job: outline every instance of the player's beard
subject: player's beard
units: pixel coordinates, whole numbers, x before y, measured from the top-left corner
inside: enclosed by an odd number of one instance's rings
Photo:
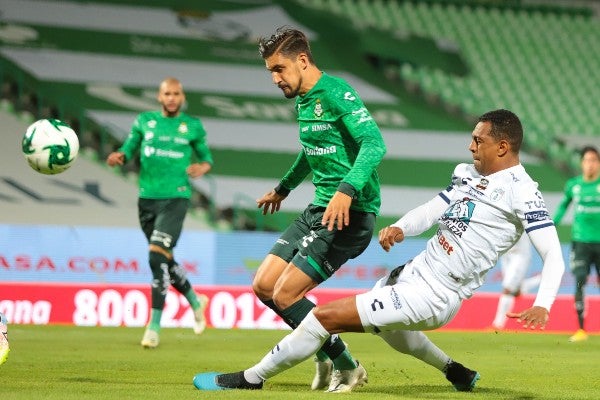
[[[167,105],[163,105],[163,114],[168,117],[173,117],[178,115],[180,111],[181,107],[180,105],[173,105],[171,106]]]
[[[278,87],[282,90],[282,91],[285,97],[289,99],[294,98],[299,95],[300,86],[300,82],[299,82],[296,88],[292,88],[289,84],[286,84]]]

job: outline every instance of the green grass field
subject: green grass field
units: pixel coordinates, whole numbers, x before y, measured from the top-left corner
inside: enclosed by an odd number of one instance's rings
[[[91,328],[59,326],[10,325],[9,332],[11,351],[7,362],[0,367],[0,399],[241,399],[322,399],[338,396],[350,396],[367,400],[392,399],[598,399],[600,395],[600,365],[600,337],[592,336],[587,342],[572,344],[567,342],[567,335],[493,332],[430,332],[429,337],[459,361],[481,373],[482,377],[473,393],[456,393],[440,372],[421,362],[391,350],[382,340],[367,334],[344,334],[343,339],[350,344],[353,355],[363,363],[369,372],[369,384],[349,394],[336,395],[310,391],[309,385],[313,375],[314,363],[309,360],[269,380],[262,391],[237,391],[201,392],[192,387],[192,377],[196,372],[241,370],[256,363],[286,332],[280,331],[218,330],[209,328],[202,336],[196,336],[188,329],[163,329],[160,348],[146,351],[139,346],[143,328]]]

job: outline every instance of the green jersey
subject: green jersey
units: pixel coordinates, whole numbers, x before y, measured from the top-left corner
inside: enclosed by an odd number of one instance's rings
[[[139,149],[141,167],[139,175],[139,197],[148,199],[191,198],[191,185],[185,169],[192,163],[192,154],[195,153],[199,162],[213,163],[212,156],[206,143],[206,133],[199,119],[183,113],[175,117],[165,117],[161,111],[152,111],[139,114],[134,123],[129,135],[119,150],[125,154],[126,160],[130,160]]]
[[[554,217],[554,223],[558,224],[565,214],[570,203],[574,201],[574,217],[572,225],[572,240],[577,242],[592,243],[600,243],[600,178],[590,182],[584,181],[582,176],[578,176],[568,180],[565,186],[563,199],[561,201]]]
[[[297,97],[295,105],[299,127],[299,139],[302,149],[295,162],[280,182],[278,192],[285,194],[299,185],[309,173],[312,173],[312,181],[316,189],[313,204],[326,207],[336,191],[341,191],[353,197],[351,209],[361,211],[378,213],[381,204],[379,180],[377,170],[386,150],[380,130],[354,89],[342,79],[323,73],[316,85],[303,96]]]

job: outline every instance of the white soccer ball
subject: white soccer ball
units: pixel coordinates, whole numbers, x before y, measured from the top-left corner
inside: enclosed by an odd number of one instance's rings
[[[62,121],[55,119],[42,119],[35,122],[29,126],[22,140],[22,152],[31,168],[38,172],[45,174],[57,174],[65,171],[73,164],[78,154],[79,148],[79,141],[76,134],[69,125]]]

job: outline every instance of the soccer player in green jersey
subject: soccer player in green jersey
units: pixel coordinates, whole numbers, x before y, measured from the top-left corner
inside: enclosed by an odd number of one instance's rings
[[[204,331],[206,324],[204,313],[208,300],[207,296],[195,293],[184,271],[173,258],[173,250],[178,240],[189,205],[192,192],[189,178],[199,178],[209,171],[213,163],[212,156],[206,142],[206,133],[200,120],[180,111],[185,99],[182,85],[176,78],[167,78],[160,85],[157,98],[162,110],[145,112],[138,115],[128,137],[119,149],[108,156],[107,161],[109,166],[122,165],[133,158],[139,150],[140,155],[139,192],[138,208],[140,224],[149,244],[149,263],[153,278],[151,286],[152,309],[149,322],[141,343],[144,348],[156,348],[159,343],[160,322],[168,289],[170,285],[185,296],[194,311],[194,332],[199,335]],[[193,152],[197,157],[198,162],[192,162]]]
[[[575,278],[575,308],[577,313],[579,329],[568,340],[574,342],[586,340],[588,336],[584,328],[585,305],[584,298],[584,287],[590,274],[592,265],[594,265],[599,280],[600,278],[600,156],[598,149],[591,146],[585,146],[581,152],[581,164],[582,174],[567,181],[564,190],[564,195],[557,208],[554,218],[555,226],[559,223],[565,214],[570,204],[574,202],[574,217],[572,225],[572,246],[570,258],[570,264],[571,271]]]
[[[254,292],[261,301],[281,316],[294,329],[316,305],[304,296],[312,289],[329,278],[348,260],[359,256],[371,242],[377,214],[381,203],[377,169],[386,151],[380,130],[355,90],[345,81],[321,71],[314,62],[307,37],[300,31],[282,26],[270,37],[260,39],[259,51],[274,82],[282,91],[286,98],[295,98],[295,108],[299,125],[299,141],[302,149],[293,164],[275,188],[257,200],[257,204],[264,214],[279,211],[282,200],[310,174],[315,188],[314,199],[294,222],[280,236],[258,269],[253,284]],[[312,390],[328,388],[332,392],[350,391],[368,381],[366,371],[349,353],[344,343],[337,335],[333,335],[317,354],[317,374],[311,385]]]

